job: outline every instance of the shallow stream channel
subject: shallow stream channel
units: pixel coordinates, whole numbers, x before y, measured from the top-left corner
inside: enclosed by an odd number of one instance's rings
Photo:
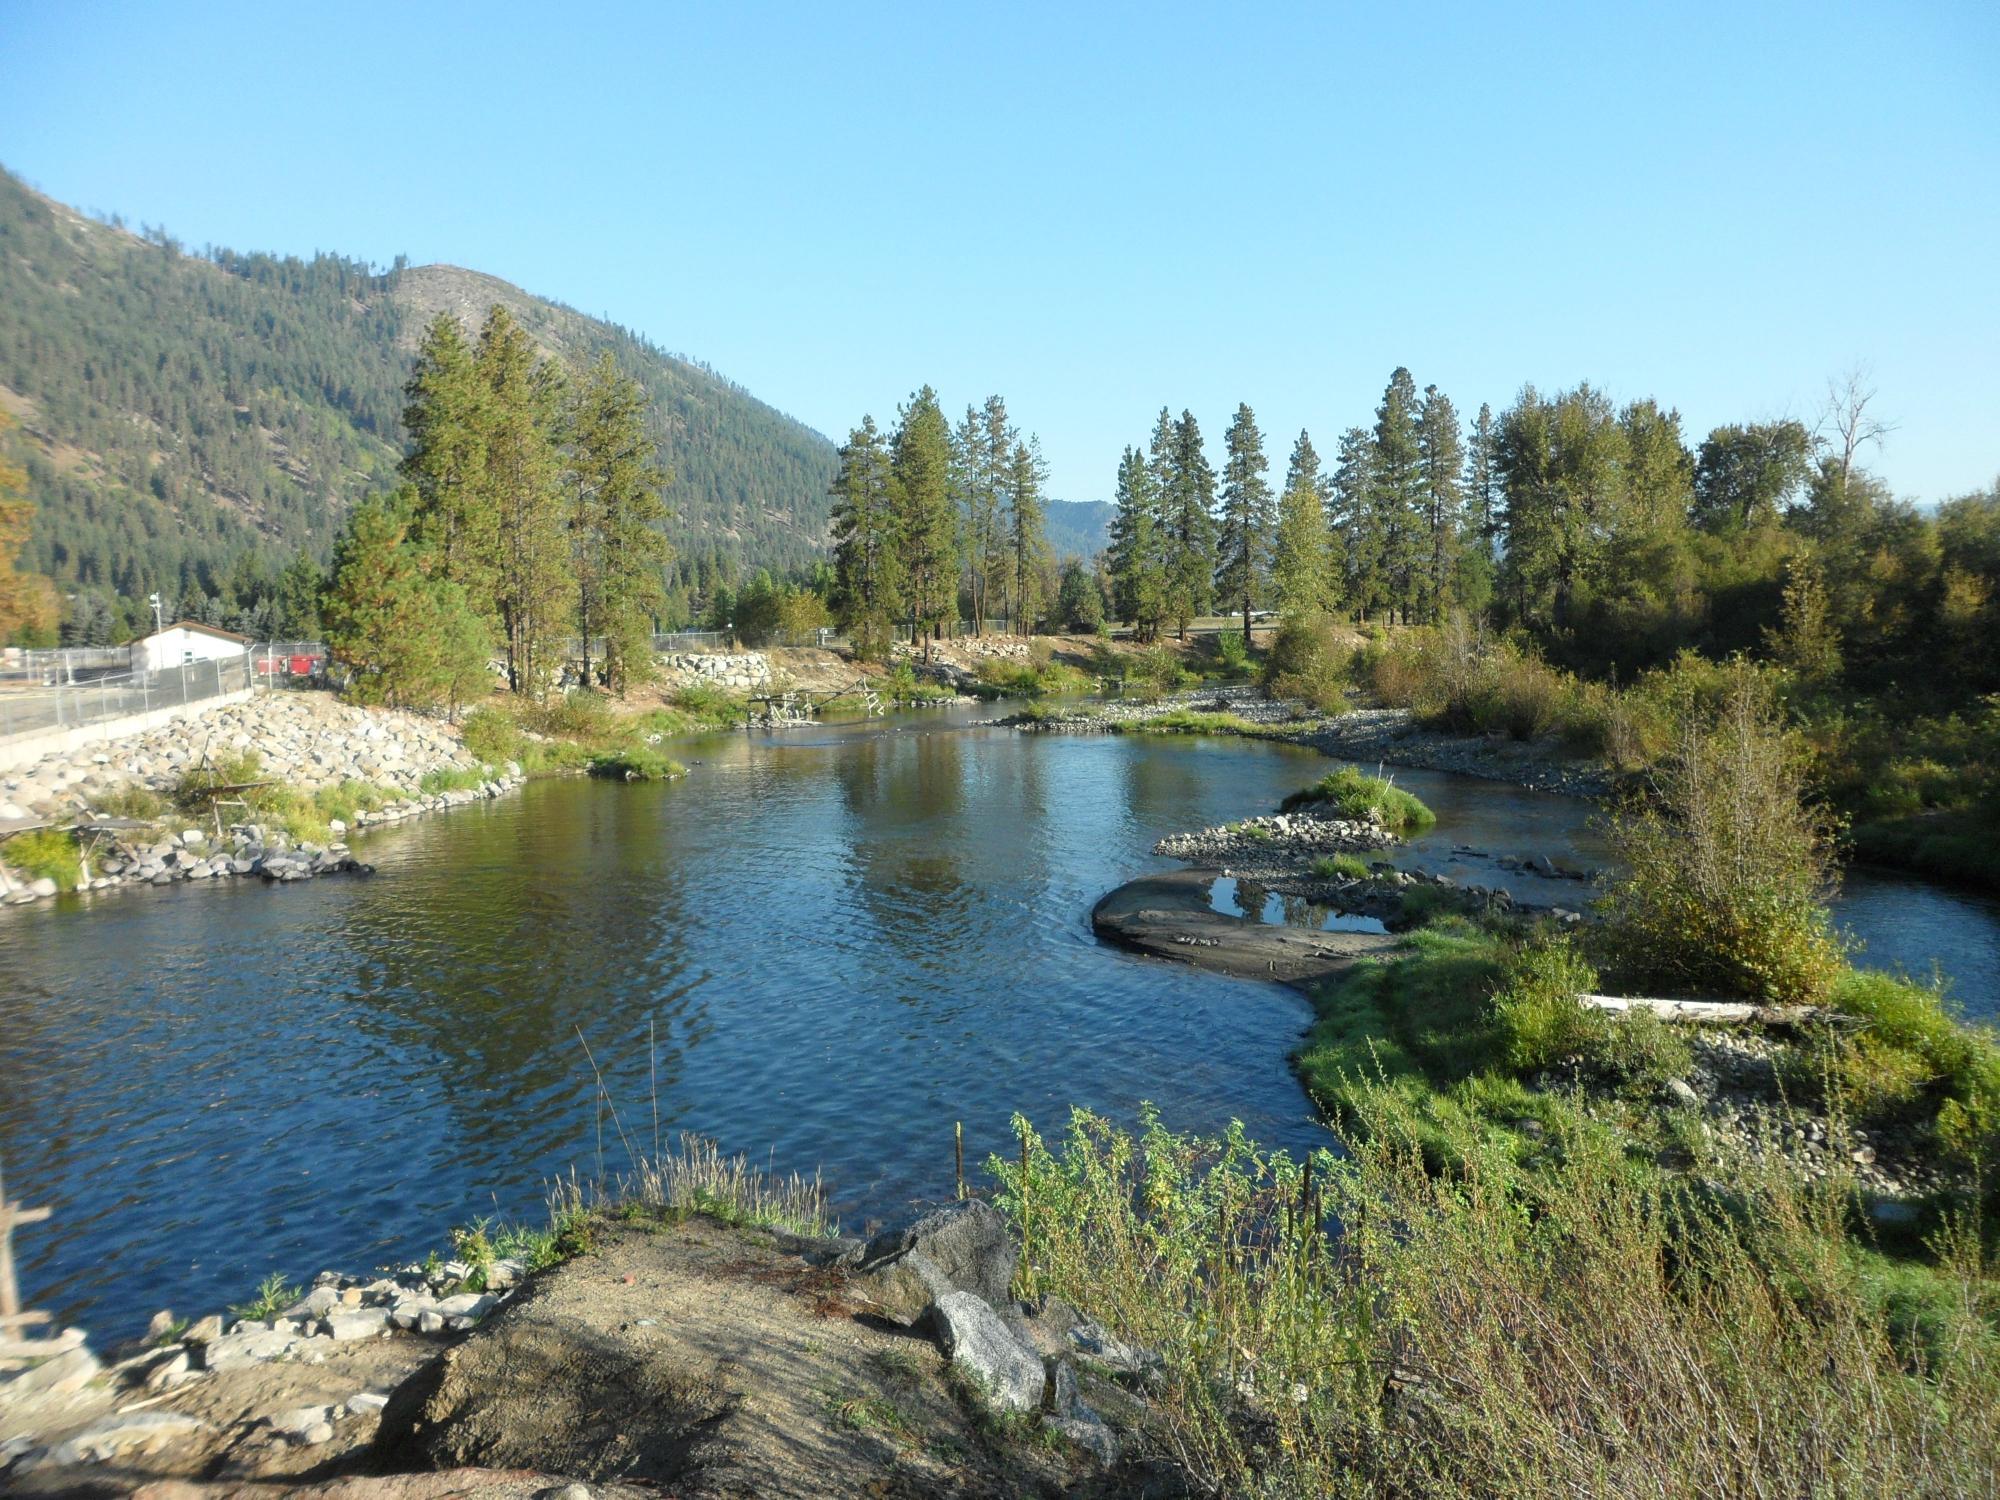
[[[1267,812],[1330,765],[1318,753],[1264,743],[1148,736],[1037,736],[973,724],[992,708],[704,738],[674,747],[692,774],[671,784],[538,781],[516,795],[373,832],[354,846],[378,873],[270,887],[245,881],[123,890],[0,911],[0,1146],[9,1196],[54,1214],[16,1237],[26,1300],[107,1340],[131,1333],[159,1306],[197,1315],[242,1298],[264,1274],[369,1269],[445,1245],[449,1227],[484,1216],[540,1221],[545,1190],[560,1175],[615,1176],[636,1152],[691,1129],[782,1171],[822,1172],[848,1230],[952,1192],[954,1122],[964,1122],[968,1168],[1012,1147],[1011,1112],[1057,1132],[1076,1103],[1129,1122],[1150,1099],[1175,1129],[1215,1130],[1237,1117],[1260,1142],[1297,1149],[1327,1140],[1286,1061],[1310,1015],[1294,991],[1129,955],[1094,939],[1087,914],[1100,895],[1137,875],[1180,867],[1148,852],[1161,836]],[[1393,858],[1544,904],[1581,906],[1588,886],[1502,868],[1501,857],[1587,870],[1603,862],[1587,803],[1414,769],[1395,774],[1439,813],[1438,827]],[[1970,1012],[1992,1014],[2000,984],[2000,905],[1910,881],[1856,875],[1840,910],[1875,962],[1950,973]],[[1217,910],[1244,912],[1238,891],[1216,886]]]

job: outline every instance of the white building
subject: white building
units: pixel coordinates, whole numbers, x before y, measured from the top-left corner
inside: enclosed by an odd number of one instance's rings
[[[191,621],[184,620],[131,644],[133,669],[156,671],[201,661],[242,657],[254,644],[249,637]]]

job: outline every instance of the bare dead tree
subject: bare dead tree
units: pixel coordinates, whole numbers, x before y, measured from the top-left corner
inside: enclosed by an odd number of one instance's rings
[[[1814,434],[1840,450],[1840,470],[1842,485],[1846,485],[1857,453],[1862,446],[1872,443],[1879,446],[1886,435],[1896,430],[1897,425],[1870,414],[1868,408],[1878,393],[1869,383],[1869,373],[1865,365],[1857,363],[1842,374],[1828,378],[1827,394]]]

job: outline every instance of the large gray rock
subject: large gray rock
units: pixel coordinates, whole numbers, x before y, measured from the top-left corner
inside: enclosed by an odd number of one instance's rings
[[[290,1328],[272,1329],[254,1326],[246,1331],[225,1335],[202,1346],[202,1363],[205,1370],[216,1371],[238,1368],[282,1357],[293,1351],[298,1342],[298,1335]]]
[[[343,1307],[328,1312],[321,1325],[329,1337],[336,1342],[375,1337],[387,1331],[390,1323],[390,1314],[387,1309],[378,1307]]]
[[[1005,1218],[989,1204],[975,1199],[951,1203],[928,1213],[911,1224],[876,1235],[850,1257],[849,1265],[864,1277],[881,1272],[914,1253],[919,1253],[955,1288],[975,1295],[994,1307],[1008,1306],[1020,1249]]]
[[[934,1303],[931,1315],[933,1331],[943,1352],[979,1384],[989,1404],[999,1410],[1026,1412],[1040,1410],[1047,1377],[1041,1358],[1009,1329],[991,1305],[969,1291],[948,1291]]]
[[[107,1418],[66,1441],[27,1458],[20,1466],[25,1473],[41,1467],[61,1467],[108,1461],[131,1449],[148,1449],[200,1429],[205,1425],[196,1418],[172,1412],[143,1411]]]

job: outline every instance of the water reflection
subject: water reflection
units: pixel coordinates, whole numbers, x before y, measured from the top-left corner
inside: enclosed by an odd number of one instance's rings
[[[546,1183],[618,1139],[578,1036],[588,1040],[627,1133],[650,1137],[656,1086],[661,1129],[696,1128],[785,1169],[825,1169],[851,1226],[950,1190],[952,1122],[964,1120],[972,1159],[1006,1147],[1012,1110],[1057,1129],[1073,1102],[1129,1117],[1151,1097],[1178,1128],[1214,1129],[1239,1116],[1259,1139],[1297,1147],[1323,1138],[1285,1062],[1308,1016],[1302,1000],[1277,986],[1208,976],[1100,947],[1086,925],[1095,898],[1135,874],[1178,867],[1145,852],[1166,833],[1262,813],[1326,768],[1316,755],[1277,746],[1177,739],[1021,737],[932,718],[714,738],[679,749],[695,774],[669,786],[542,782],[515,797],[371,835],[374,879],[150,889],[0,913],[0,1144],[12,1189],[56,1215],[19,1239],[28,1290],[62,1317],[117,1336],[162,1304],[203,1311],[237,1297],[267,1271],[372,1266],[434,1246],[449,1226],[479,1213],[536,1214]],[[1456,845],[1593,862],[1581,803],[1403,772],[1440,814],[1439,828],[1404,857],[1469,862]],[[1907,946],[1941,921],[1968,933],[1967,963],[2000,928],[1995,917],[1938,906],[1920,889],[1878,891],[1848,910]],[[1277,920],[1313,922],[1281,900]]]

